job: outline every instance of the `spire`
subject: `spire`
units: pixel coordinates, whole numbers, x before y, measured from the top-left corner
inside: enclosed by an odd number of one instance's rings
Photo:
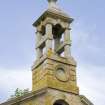
[[[56,8],[57,7],[56,2],[59,0],[47,0],[49,4],[49,8],[53,8],[52,7]]]

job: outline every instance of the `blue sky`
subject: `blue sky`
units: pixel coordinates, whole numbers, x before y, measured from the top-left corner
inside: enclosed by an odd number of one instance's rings
[[[7,0],[0,0],[0,102],[2,102],[6,100],[12,93],[13,95],[14,90],[18,87],[22,89],[26,88],[30,88],[31,90],[31,67],[35,59],[35,30],[32,26],[32,24],[44,11],[47,7],[47,0]],[[105,103],[105,48],[105,20],[104,22],[105,16],[105,1],[103,0],[59,0],[58,5],[71,16],[75,19],[72,25],[72,30],[71,34],[72,40],[72,49],[71,47],[72,54],[75,58],[77,62],[78,65],[77,70],[78,81],[78,85],[80,88],[80,93],[85,95],[86,96],[96,105],[104,105]]]

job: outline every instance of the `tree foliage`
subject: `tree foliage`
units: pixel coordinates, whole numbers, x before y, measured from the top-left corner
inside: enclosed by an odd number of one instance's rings
[[[18,88],[17,88],[14,93],[14,95],[11,95],[11,98],[17,98],[25,95],[29,93],[30,92],[29,89],[26,89],[22,90]]]

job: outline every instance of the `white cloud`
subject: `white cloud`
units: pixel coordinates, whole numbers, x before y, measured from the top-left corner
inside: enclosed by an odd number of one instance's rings
[[[105,67],[101,67],[89,65],[87,65],[81,64],[83,65],[79,65],[78,70],[78,82],[80,89],[80,93],[87,96],[87,98],[89,98],[94,104],[95,105],[104,105],[105,103],[105,96],[104,98],[105,94],[105,79],[104,75],[105,77],[105,71],[104,73]]]
[[[32,86],[31,81],[32,83],[31,78],[32,78],[31,74],[31,70],[10,70],[0,69],[0,101],[3,101],[9,98],[10,96],[11,95],[15,93],[13,92],[17,89],[16,88],[24,89],[28,88],[31,89],[31,84]]]

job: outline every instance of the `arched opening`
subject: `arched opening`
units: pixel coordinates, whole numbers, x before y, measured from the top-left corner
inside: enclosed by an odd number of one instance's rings
[[[52,31],[54,39],[59,38],[61,38],[63,33],[64,33],[64,30],[60,24],[56,24],[55,27],[54,25]]]
[[[55,24],[57,25],[54,25],[52,30],[53,38],[54,39],[53,42],[54,53],[55,51],[57,55],[58,53],[58,55],[64,57],[61,55],[65,55],[63,54],[64,52],[64,48],[60,48],[63,46],[64,42],[64,34],[65,30],[60,24]],[[58,50],[59,50],[59,51],[58,52]]]
[[[58,100],[52,105],[70,105],[68,103],[63,100]]]

